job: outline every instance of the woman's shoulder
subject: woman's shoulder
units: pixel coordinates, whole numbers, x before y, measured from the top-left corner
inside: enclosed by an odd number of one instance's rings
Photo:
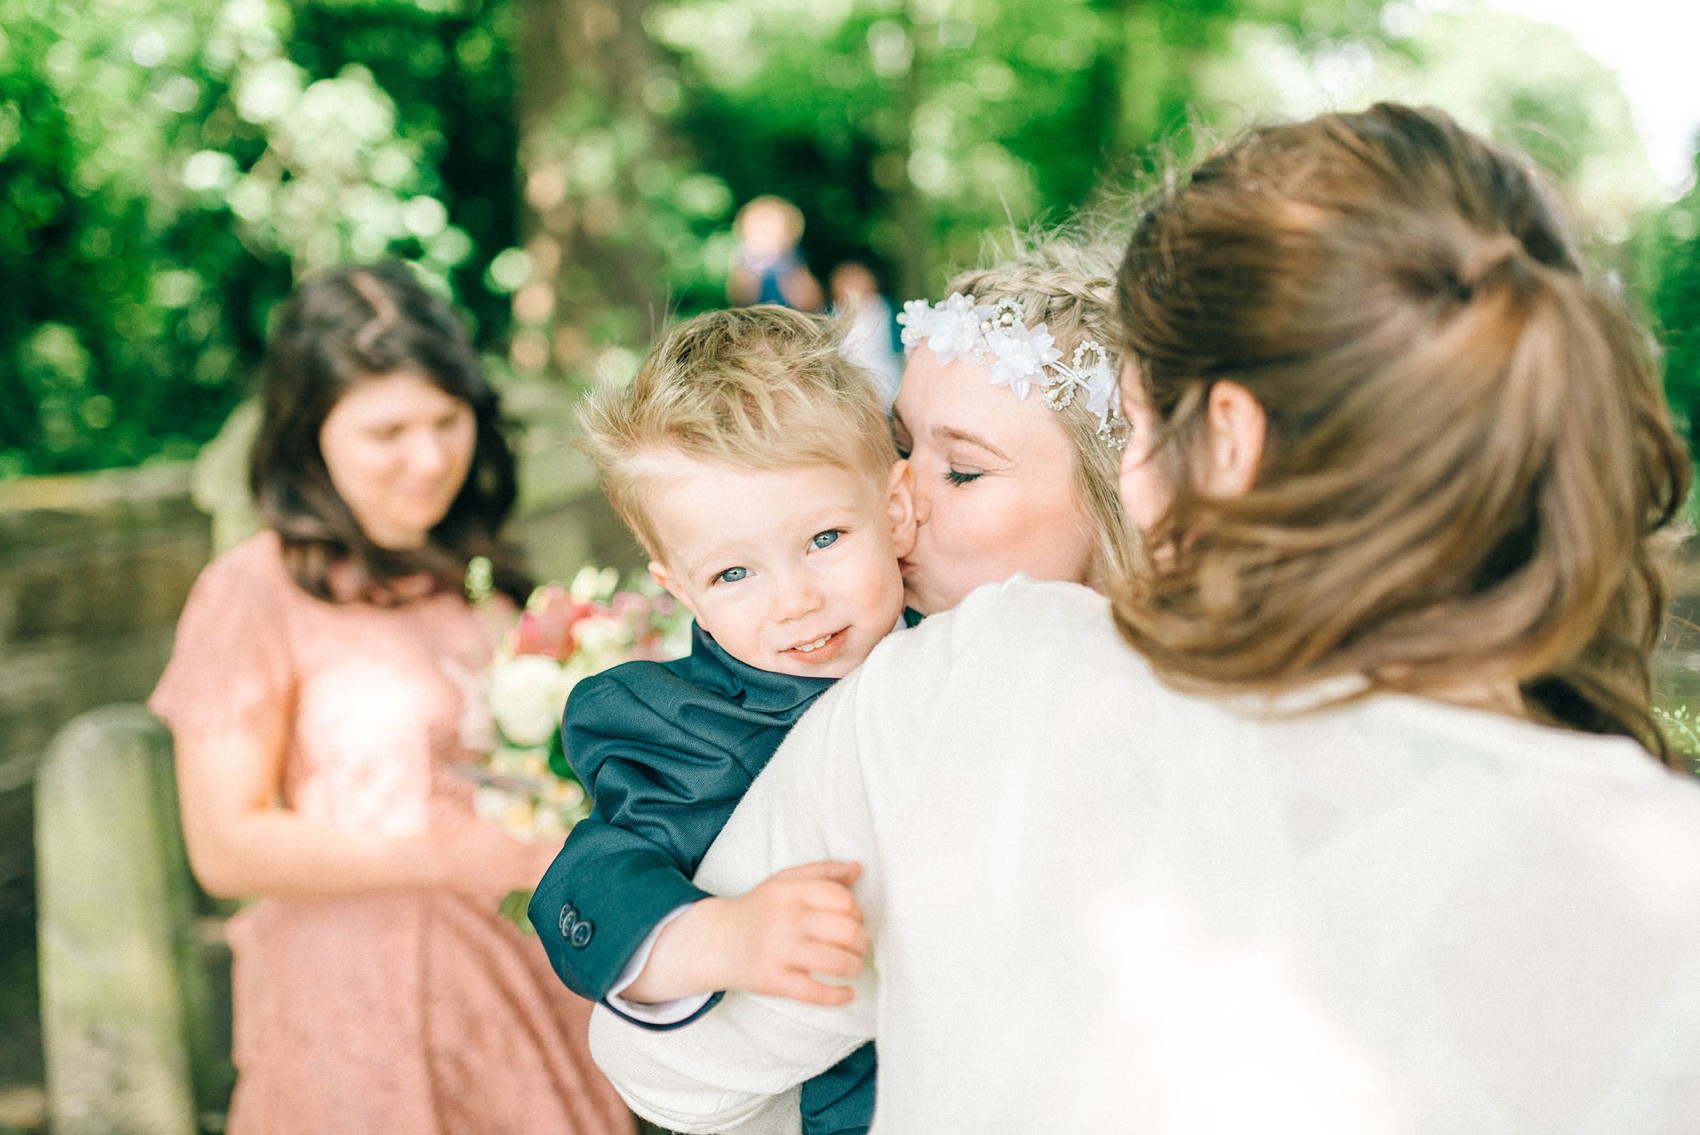
[[[270,585],[289,580],[283,560],[281,540],[276,531],[265,529],[220,552],[206,565],[201,574],[201,580],[219,582],[240,582],[251,585],[265,584]]]
[[[251,611],[276,611],[295,600],[310,601],[310,597],[296,585],[284,562],[280,538],[274,531],[264,530],[219,553],[202,569],[192,588],[185,607],[187,613],[199,608],[240,609]]]
[[[201,572],[191,590],[178,621],[172,655],[149,706],[174,726],[211,727],[226,711],[252,705],[275,694],[289,682],[293,659],[289,622],[276,598],[281,589],[293,586],[282,563],[280,546],[275,535],[266,531],[218,554]]]
[[[1150,673],[1143,660],[1116,632],[1107,598],[1082,585],[1033,579],[1020,575],[975,589],[956,608],[927,617],[916,627],[896,631],[877,647],[860,669],[869,673],[861,682],[942,683],[986,675],[988,681],[1014,681],[1045,672],[1058,670],[1130,677]]]
[[[1017,574],[1002,582],[985,585],[970,593],[961,606],[973,610],[985,610],[998,620],[1046,620],[1081,621],[1096,626],[1109,624],[1109,602],[1105,596],[1083,584],[1035,579],[1024,574]]]
[[[1502,782],[1527,785],[1531,798],[1572,797],[1591,811],[1604,814],[1610,807],[1666,809],[1672,807],[1685,813],[1700,852],[1700,780],[1668,768],[1639,743],[1624,736],[1594,734],[1483,710],[1405,695],[1386,695],[1365,706],[1363,728],[1385,735],[1407,737],[1417,760],[1428,767],[1465,762],[1479,775]]]
[[[956,608],[930,617],[904,635],[924,634],[948,636],[965,648],[988,649],[999,643],[1011,643],[1036,652],[1051,650],[1069,652],[1111,650],[1119,654],[1132,652],[1116,632],[1106,597],[1080,584],[1037,580],[1018,574],[1005,581],[984,585],[970,593]]]

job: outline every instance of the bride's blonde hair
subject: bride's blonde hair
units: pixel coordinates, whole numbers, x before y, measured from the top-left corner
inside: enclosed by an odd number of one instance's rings
[[[1011,299],[1021,306],[1023,320],[1029,327],[1044,322],[1066,359],[1083,340],[1091,338],[1110,349],[1115,344],[1111,326],[1116,294],[1116,271],[1125,239],[1083,228],[1018,236],[1010,249],[988,267],[965,270],[948,281],[943,294],[962,293],[985,305]],[[1095,550],[1091,583],[1102,590],[1137,567],[1138,537],[1122,509],[1117,489],[1120,452],[1100,434],[1101,421],[1082,397],[1055,410],[1070,440],[1074,455],[1074,490],[1094,525]]]
[[[1186,182],[1155,197],[1144,210],[1119,277],[1120,342],[1136,363],[1165,442],[1156,458],[1176,493],[1153,537],[1155,572],[1118,588],[1115,613],[1127,638],[1174,682],[1211,690],[1277,690],[1344,673],[1367,676],[1368,687],[1442,696],[1461,687],[1516,684],[1536,719],[1666,747],[1651,719],[1648,665],[1664,602],[1649,539],[1671,520],[1685,494],[1689,465],[1661,395],[1647,337],[1612,294],[1588,284],[1551,194],[1526,160],[1463,130],[1441,112],[1388,105],[1261,130],[1203,162]],[[1254,489],[1239,499],[1210,499],[1190,484],[1187,459],[1203,432],[1205,396],[1214,381],[1232,380],[1253,394],[1267,415],[1267,441]]]

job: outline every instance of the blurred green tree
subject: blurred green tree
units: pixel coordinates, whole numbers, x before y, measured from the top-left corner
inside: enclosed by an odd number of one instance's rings
[[[1617,268],[1620,248],[1643,216],[1660,203],[1660,188],[1616,76],[1559,27],[1509,14],[1479,9],[1427,11],[1406,3],[1387,7],[1374,35],[1351,36],[1308,22],[1297,27],[1241,24],[1234,29],[1234,46],[1201,74],[1200,97],[1218,121],[1230,126],[1276,114],[1300,116],[1387,99],[1442,107],[1466,126],[1524,150],[1556,177],[1572,198],[1591,249]]]
[[[701,295],[713,274],[702,248],[727,214],[731,198],[721,179],[696,167],[694,155],[674,129],[672,118],[681,98],[672,59],[648,34],[651,0],[518,0],[518,158],[522,205],[521,246],[503,254],[496,266],[514,289],[509,363],[516,375],[587,381],[599,376],[625,377],[635,369],[640,351],[686,295]]]
[[[772,192],[798,203],[808,220],[803,250],[818,271],[848,257],[871,261],[884,271],[888,288],[908,297],[937,287],[946,273],[980,258],[987,235],[1055,221],[1129,186],[1155,157],[1149,148],[1187,127],[1199,69],[1224,49],[1235,22],[1365,21],[1374,28],[1377,0],[824,0],[678,0],[654,6],[653,37],[677,54],[684,92],[676,130],[694,141],[701,166],[724,179],[738,202]],[[723,272],[728,246],[715,248]]]
[[[132,463],[160,453],[184,454],[221,419],[230,401],[222,389],[241,350],[246,329],[225,314],[252,301],[265,279],[255,272],[228,278],[222,269],[242,252],[228,225],[195,205],[196,192],[182,178],[182,162],[223,125],[193,114],[221,96],[225,85],[210,75],[199,45],[215,37],[213,6],[191,0],[168,10],[117,0],[94,11],[77,5],[0,0],[0,287],[11,300],[0,311],[0,475]]]
[[[336,261],[397,254],[419,261],[472,314],[485,347],[505,344],[516,375],[577,382],[629,372],[651,332],[668,318],[723,303],[733,205],[766,191],[796,200],[809,220],[804,249],[819,272],[850,256],[870,262],[902,297],[934,290],[949,270],[980,258],[986,236],[1059,219],[1118,193],[1156,159],[1150,147],[1209,117],[1194,108],[1200,78],[1246,27],[1286,29],[1309,42],[1344,44],[1379,32],[1380,0],[181,0],[109,0],[91,11],[58,0],[0,0],[0,281],[25,300],[0,316],[0,474],[80,469],[185,454],[215,429],[247,384],[271,307],[299,274]]]
[[[1691,449],[1700,451],[1700,357],[1700,150],[1695,155],[1696,182],[1684,196],[1663,211],[1652,224],[1652,236],[1645,247],[1651,247],[1654,266],[1650,303],[1663,348],[1665,388],[1675,414],[1686,433]]]
[[[482,321],[504,331],[508,300],[487,278],[488,256],[514,240],[512,82],[502,4],[468,0],[443,11],[413,0],[308,1],[292,8],[275,0],[111,0],[92,6],[29,0],[0,0],[0,286],[16,299],[0,316],[0,475],[69,471],[188,455],[215,430],[241,395],[256,362],[270,308],[299,274],[340,261],[401,254],[420,263]]]

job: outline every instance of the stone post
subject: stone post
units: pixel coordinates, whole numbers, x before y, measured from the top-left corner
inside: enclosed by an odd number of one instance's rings
[[[195,1067],[209,1056],[208,991],[194,936],[193,893],[179,826],[169,735],[143,707],[116,704],[84,713],[58,732],[40,769],[36,786],[36,837],[42,1015],[50,1122],[54,1135],[195,1135]]]

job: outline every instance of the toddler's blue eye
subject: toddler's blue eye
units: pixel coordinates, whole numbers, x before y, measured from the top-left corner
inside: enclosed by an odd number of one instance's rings
[[[716,577],[717,582],[733,583],[740,581],[748,575],[748,570],[741,567],[733,567],[720,572]]]
[[[812,538],[812,546],[819,549],[828,547],[836,542],[842,534],[836,530],[830,530],[818,534]]]

